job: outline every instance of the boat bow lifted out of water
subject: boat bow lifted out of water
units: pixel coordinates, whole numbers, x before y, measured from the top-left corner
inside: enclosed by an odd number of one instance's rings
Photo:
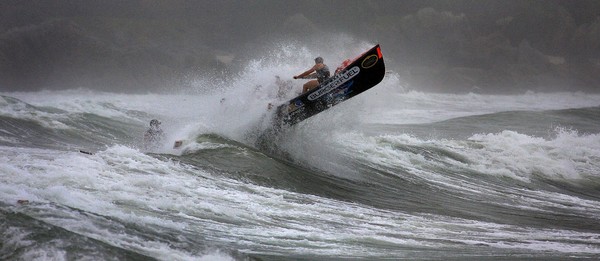
[[[293,125],[359,94],[373,87],[383,80],[385,73],[385,68],[383,56],[379,45],[377,45],[354,59],[345,63],[346,66],[337,70],[335,74],[317,87],[290,100],[277,107],[274,120],[274,124],[278,126],[289,125]]]

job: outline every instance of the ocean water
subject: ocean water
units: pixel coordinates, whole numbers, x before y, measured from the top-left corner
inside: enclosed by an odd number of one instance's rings
[[[579,93],[526,93],[517,95],[437,94],[404,89],[401,79],[390,72],[379,86],[284,131],[270,142],[274,150],[258,149],[257,140],[269,124],[268,102],[277,103],[274,69],[240,76],[242,80],[226,84],[221,88],[175,91],[171,94],[119,94],[82,90],[0,93],[0,260],[390,260],[404,259],[485,260],[555,260],[600,258],[600,95]],[[160,120],[167,137],[154,149],[144,149],[142,135],[153,117]],[[291,76],[293,67],[273,66]],[[182,148],[172,149],[175,140],[184,140]],[[302,83],[291,82],[299,92]]]

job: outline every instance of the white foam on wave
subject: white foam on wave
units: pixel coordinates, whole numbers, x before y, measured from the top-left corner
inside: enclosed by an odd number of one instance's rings
[[[0,95],[0,115],[3,116],[15,118],[32,121],[36,122],[43,126],[48,128],[61,129],[68,129],[70,127],[59,121],[67,118],[65,114],[61,113],[53,113],[45,111],[40,110],[24,102],[17,100],[11,99],[10,101]]]
[[[581,135],[574,131],[562,129],[557,129],[556,137],[548,138],[534,137],[512,131],[504,131],[500,133],[488,134],[479,134],[472,136],[469,140],[478,144],[467,151],[467,155],[474,163],[474,167],[484,173],[507,175],[528,180],[535,175],[553,179],[579,180],[580,179],[599,178],[600,168],[600,134],[585,134]]]
[[[89,90],[77,89],[75,90],[49,91],[29,92],[23,92],[7,93],[4,95],[17,98],[35,106],[42,107],[50,107],[62,110],[68,113],[91,113],[107,117],[130,118],[116,106],[125,99],[127,101],[127,95],[117,95],[109,93],[99,92]],[[129,98],[135,98],[133,96]]]
[[[330,145],[341,149],[339,153],[343,153],[352,158],[361,157],[369,163],[404,169],[438,165],[442,169],[451,166],[458,168],[464,168],[484,174],[495,176],[504,176],[528,182],[535,176],[547,179],[552,179],[568,181],[598,180],[600,171],[600,134],[580,134],[576,131],[563,128],[555,128],[554,135],[545,138],[528,135],[506,130],[498,133],[476,134],[466,140],[456,140],[438,139],[424,140],[408,134],[392,135],[366,136],[360,133],[350,132],[340,132],[333,136],[337,145]],[[455,155],[451,157],[441,154],[437,151]],[[408,147],[413,147],[418,150],[414,151]]]
[[[17,199],[29,199],[31,211],[22,207],[13,209],[49,223],[112,245],[162,259],[185,260],[220,258],[228,260],[229,256],[213,250],[201,254],[126,232],[118,223],[112,222],[107,227],[102,221],[105,217],[158,230],[177,230],[182,240],[201,234],[207,242],[234,243],[242,249],[250,249],[255,253],[299,254],[356,257],[395,257],[408,247],[463,249],[464,244],[485,245],[501,248],[565,252],[570,253],[599,253],[598,249],[586,247],[588,243],[598,244],[599,235],[571,231],[534,229],[431,215],[414,215],[396,211],[388,211],[359,204],[261,186],[211,175],[197,168],[166,160],[161,160],[123,146],[114,146],[93,155],[35,149],[17,149],[0,147],[0,159],[11,164],[0,164],[0,200],[9,204]],[[53,204],[79,209],[85,213],[56,208]],[[370,249],[374,242],[386,250]],[[418,142],[406,136],[406,142]]]
[[[364,121],[368,123],[397,124],[415,124],[430,123],[460,117],[479,115],[501,112],[522,110],[529,111],[557,110],[575,108],[595,107],[600,106],[600,95],[596,94],[574,93],[539,93],[529,92],[524,94],[512,95],[462,94],[448,94],[426,93],[415,91],[402,92],[404,91],[376,93],[378,86],[365,97],[369,99],[369,107],[363,115]],[[381,85],[399,85],[397,81],[390,80],[388,84],[385,80]]]
[[[150,254],[167,259],[188,260],[195,255],[172,249],[163,243],[120,233],[95,222],[75,212],[68,213],[57,209],[52,204],[63,205],[90,213],[117,218],[123,221],[159,226],[179,230],[185,229],[186,224],[166,219],[160,215],[161,200],[162,191],[170,191],[174,197],[185,197],[185,194],[178,193],[186,181],[201,178],[202,172],[171,162],[163,162],[132,149],[121,146],[115,146],[94,155],[87,155],[76,152],[59,152],[50,150],[32,149],[2,148],[1,152],[2,156],[1,161],[8,161],[12,164],[0,164],[0,199],[7,204],[15,204],[18,199],[26,199],[34,206],[44,209],[45,214],[39,217],[47,222],[126,249],[140,249],[146,254]],[[175,173],[184,173],[179,178],[171,176]],[[36,212],[29,213],[25,213],[36,217]],[[152,201],[157,205],[147,205]]]
[[[477,134],[466,141],[438,139],[424,140],[407,134],[395,135],[366,136],[360,133],[347,133],[338,135],[338,154],[343,154],[357,162],[393,175],[398,175],[407,180],[418,180],[448,191],[455,195],[463,195],[467,198],[479,195],[492,205],[497,205],[510,209],[519,209],[544,213],[562,212],[589,218],[600,218],[600,202],[564,193],[532,189],[525,189],[519,184],[536,182],[533,187],[544,187],[545,180],[552,180],[588,189],[598,184],[600,169],[600,136],[596,134],[579,134],[573,130],[557,129],[554,138],[543,138],[530,136],[511,131],[505,131],[493,134]],[[485,175],[507,181],[503,182],[494,182],[495,186],[488,186]],[[504,178],[514,179],[520,182],[512,182]]]

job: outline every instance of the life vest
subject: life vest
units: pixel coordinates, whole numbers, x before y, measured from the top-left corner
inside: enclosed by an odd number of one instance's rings
[[[327,65],[324,65],[321,69],[317,69],[316,72],[317,79],[319,83],[321,83],[328,79],[330,77],[330,73],[329,69]]]

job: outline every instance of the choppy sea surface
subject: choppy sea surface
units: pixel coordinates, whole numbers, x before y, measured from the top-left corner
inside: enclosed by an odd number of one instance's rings
[[[577,93],[526,93],[518,95],[438,94],[404,90],[398,78],[391,75],[375,88],[290,128],[270,142],[278,149],[269,152],[254,145],[269,122],[268,102],[277,102],[275,80],[265,76],[247,87],[239,86],[214,92],[175,94],[118,94],[79,90],[0,94],[0,260],[358,260],[407,259],[483,260],[491,259],[534,260],[600,259],[600,95]],[[143,134],[151,118],[159,119],[167,136],[156,148],[148,149],[141,145]],[[184,140],[182,148],[172,149],[175,140]]]

